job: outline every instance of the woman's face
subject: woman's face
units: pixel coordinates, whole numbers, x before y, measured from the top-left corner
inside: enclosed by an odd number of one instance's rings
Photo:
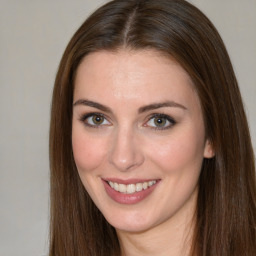
[[[176,220],[185,218],[192,215],[196,202],[198,180],[202,163],[204,157],[208,158],[213,156],[213,152],[209,143],[205,138],[205,133],[202,114],[198,97],[193,87],[191,79],[181,66],[174,61],[152,50],[142,51],[133,51],[123,50],[114,53],[106,51],[93,53],[84,58],[78,69],[75,82],[72,133],[72,142],[75,161],[82,183],[96,205],[110,224],[119,230],[135,232],[143,231]]]

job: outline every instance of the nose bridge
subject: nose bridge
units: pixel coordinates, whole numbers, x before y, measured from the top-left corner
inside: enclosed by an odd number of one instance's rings
[[[144,158],[143,153],[141,150],[136,133],[133,128],[128,126],[129,125],[125,125],[117,128],[113,137],[110,154],[109,159],[110,163],[115,166],[118,170],[123,171],[131,170],[137,167],[143,163],[144,162]]]

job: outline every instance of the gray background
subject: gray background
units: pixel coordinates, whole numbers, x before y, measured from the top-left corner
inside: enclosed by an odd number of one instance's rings
[[[96,0],[92,1],[78,0],[73,1],[63,0],[0,0],[0,93],[0,116],[1,120],[0,149],[0,256],[39,256],[47,253],[48,230],[49,181],[48,144],[49,116],[51,96],[54,79],[59,61],[66,45],[75,31],[93,9],[107,1]],[[190,0],[197,6],[213,21],[223,38],[229,52],[239,81],[247,112],[254,145],[256,149],[256,87],[255,83],[256,67],[256,0]]]

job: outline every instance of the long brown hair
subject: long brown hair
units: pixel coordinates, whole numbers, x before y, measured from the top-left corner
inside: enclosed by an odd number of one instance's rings
[[[199,182],[199,189],[196,216],[196,225],[191,255],[204,256],[253,256],[256,252],[256,189],[254,156],[247,122],[236,78],[228,55],[224,45],[218,33],[213,25],[204,14],[192,5],[183,0],[116,0],[108,3],[96,11],[82,24],[69,43],[61,60],[55,82],[52,103],[50,134],[51,201],[50,252],[50,256],[92,256],[120,255],[120,248],[114,228],[109,225],[94,204],[85,190],[81,182],[73,159],[71,138],[72,128],[72,108],[74,84],[74,79],[78,65],[85,56],[91,52],[103,50],[115,51],[121,48],[127,48],[135,50],[148,49],[158,50],[168,56],[174,57],[187,72],[193,81],[201,103],[207,137],[211,142],[215,151],[215,158],[204,160]]]

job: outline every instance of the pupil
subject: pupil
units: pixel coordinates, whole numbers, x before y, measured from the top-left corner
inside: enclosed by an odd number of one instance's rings
[[[155,124],[158,126],[164,126],[166,122],[165,119],[161,118],[156,118],[155,120]]]
[[[93,121],[95,122],[93,123],[99,124],[103,122],[101,121],[103,121],[101,116],[94,116]]]

